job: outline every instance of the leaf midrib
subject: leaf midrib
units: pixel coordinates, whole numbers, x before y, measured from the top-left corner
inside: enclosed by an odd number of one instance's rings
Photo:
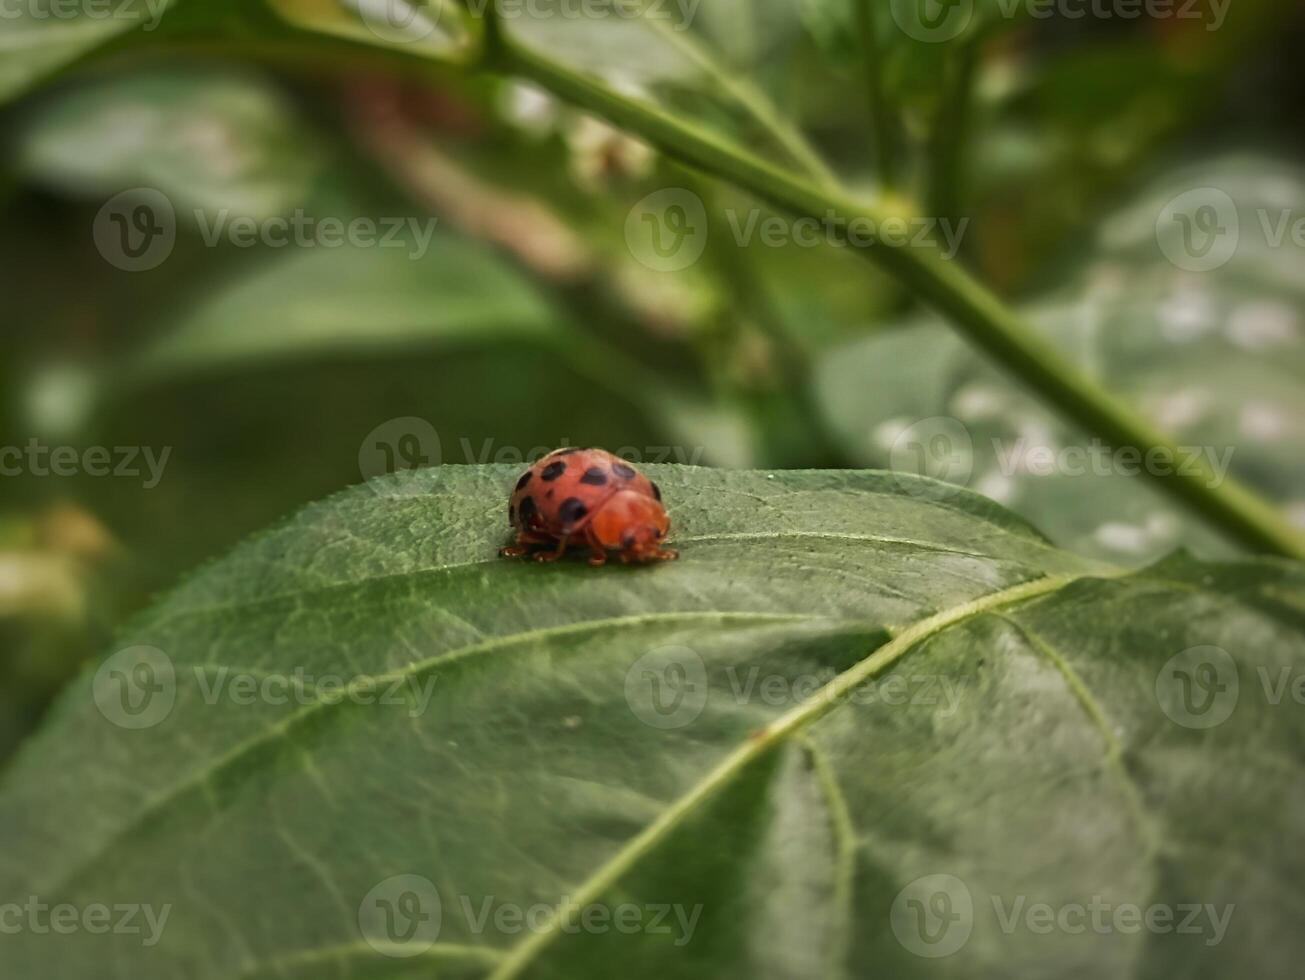
[[[582,897],[574,906],[582,908],[592,902],[743,769],[754,760],[836,708],[852,690],[879,674],[924,640],[952,626],[993,610],[1055,592],[1070,584],[1095,576],[1088,572],[1038,578],[959,604],[894,632],[893,638],[821,688],[816,694],[748,738],[599,868],[571,894]],[[634,626],[678,620],[700,620],[762,622],[812,622],[831,618],[812,614],[698,610],[666,613],[650,613],[590,620],[497,637],[409,664],[399,670],[362,678],[348,689],[355,692],[403,679],[471,657],[548,638],[619,626]],[[58,895],[112,850],[115,842],[125,839],[153,817],[261,747],[287,735],[307,719],[330,707],[353,703],[347,696],[328,701],[314,701],[255,734],[149,801],[99,847],[44,892]],[[552,921],[507,953],[489,980],[506,980],[516,976],[557,937],[566,920],[559,920],[555,909]],[[852,626],[854,621],[834,620]]]
[[[992,593],[920,620],[896,633],[893,638],[818,690],[809,700],[793,708],[738,746],[575,889],[569,890],[569,902],[555,910],[549,922],[517,945],[486,980],[514,980],[572,923],[568,915],[597,901],[623,876],[751,763],[785,740],[836,708],[852,690],[878,675],[920,643],[953,626],[994,610],[1059,591],[1071,584],[1094,576],[1083,574],[1044,577]],[[1114,574],[1128,574],[1123,569]]]

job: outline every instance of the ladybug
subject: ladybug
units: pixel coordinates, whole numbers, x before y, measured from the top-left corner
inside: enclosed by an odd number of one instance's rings
[[[591,549],[590,566],[605,565],[608,550],[618,550],[621,562],[646,562],[675,559],[679,553],[662,545],[670,525],[658,486],[619,457],[600,449],[563,448],[553,451],[536,462],[518,480],[509,502],[508,517],[517,532],[516,543],[499,551],[504,557],[519,557],[530,553],[531,546],[549,546],[532,554],[536,561],[556,561],[572,543],[587,545]]]

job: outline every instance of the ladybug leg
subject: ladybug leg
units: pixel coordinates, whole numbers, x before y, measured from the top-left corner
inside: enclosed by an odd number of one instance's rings
[[[538,562],[554,562],[561,558],[565,552],[568,546],[569,537],[564,535],[557,538],[557,547],[553,552],[542,551],[533,555],[534,560]]]
[[[606,550],[597,537],[596,533],[592,527],[586,528],[586,542],[591,551],[591,554],[588,560],[588,564],[594,567],[599,567],[605,565],[607,561],[607,554]]]
[[[620,552],[620,559],[623,563],[638,562],[666,561],[678,559],[679,553],[674,549],[660,547],[655,551],[639,551],[629,550]]]
[[[554,540],[552,537],[528,530],[519,530],[514,544],[500,549],[499,554],[503,557],[521,557],[529,553],[530,546],[552,544]]]

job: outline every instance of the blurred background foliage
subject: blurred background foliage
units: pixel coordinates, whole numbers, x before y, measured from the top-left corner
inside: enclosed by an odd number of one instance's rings
[[[1002,472],[993,447],[1025,439],[1061,447],[1083,439],[919,308],[892,281],[842,249],[735,245],[719,214],[753,202],[525,83],[465,70],[455,62],[466,37],[442,28],[417,45],[379,39],[345,2],[174,0],[149,32],[135,18],[52,19],[49,0],[33,0],[0,20],[0,207],[5,331],[0,445],[171,447],[162,478],[0,476],[0,756],[34,726],[47,699],[151,594],[291,509],[370,475],[360,457],[371,434],[394,419],[425,419],[438,438],[395,465],[507,461],[563,443],[633,448],[645,457],[735,467],[888,466],[894,436],[915,419],[946,415],[965,423],[974,444],[964,481],[1029,517],[1060,544],[1120,562],[1145,561],[1180,545],[1217,556],[1231,548],[1137,479]],[[1087,370],[1185,443],[1237,448],[1232,470],[1304,524],[1305,249],[1245,247],[1221,270],[1194,275],[1171,266],[1155,248],[1154,219],[1166,200],[1194,185],[1235,189],[1249,227],[1258,207],[1301,210],[1305,16],[1287,0],[1236,0],[1216,31],[1203,19],[1004,17],[996,0],[979,2],[970,29],[947,43],[919,43],[895,27],[887,4],[859,6],[846,0],[703,0],[687,31],[643,20],[542,17],[507,23],[533,45],[784,164],[834,172],[850,189],[913,199],[925,214],[968,219],[962,259]],[[626,247],[624,221],[638,200],[669,185],[700,194],[715,225],[703,259],[675,273],[646,269]],[[106,263],[91,235],[97,212],[112,195],[137,186],[161,190],[177,209],[176,247],[158,268],[131,274]],[[281,248],[205,241],[213,222],[295,214],[405,220],[401,248]]]

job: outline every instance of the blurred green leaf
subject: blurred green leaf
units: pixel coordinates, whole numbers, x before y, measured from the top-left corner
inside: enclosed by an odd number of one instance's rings
[[[1059,348],[1109,388],[1126,398],[1180,444],[1223,464],[1231,462],[1231,472],[1287,508],[1296,523],[1305,525],[1305,405],[1299,380],[1305,375],[1305,329],[1299,312],[1305,305],[1305,250],[1290,239],[1295,203],[1305,199],[1305,179],[1298,169],[1258,158],[1232,158],[1168,174],[1100,226],[1091,261],[1068,286],[1024,309]],[[942,324],[932,321],[840,345],[823,355],[819,381],[824,408],[856,458],[870,465],[918,465],[908,448],[919,437],[941,435],[954,442],[925,471],[955,479],[1018,510],[1064,547],[1117,560],[1146,561],[1184,544],[1217,554],[1227,552],[1219,539],[1152,489],[1129,460],[1071,458],[1065,473],[1045,461],[1073,446],[1093,447],[1040,406],[1036,398],[980,359]],[[1184,221],[1200,222],[1208,212],[1216,217],[1209,257],[1196,256],[1204,242],[1184,240]],[[1226,255],[1216,269],[1195,270]],[[1194,223],[1188,231],[1200,239],[1205,233]]]
[[[465,9],[454,0],[268,0],[269,4],[289,23],[349,40],[392,47],[396,52],[445,60],[462,60],[472,51],[475,38]]]
[[[285,359],[304,360],[330,355],[401,355],[406,351],[482,341],[564,342],[565,329],[536,291],[484,247],[437,229],[436,218],[411,215],[372,218],[361,215],[326,215],[303,225],[304,247],[289,247],[177,318],[167,332],[114,371],[117,378],[177,380],[188,374],[266,366]],[[323,220],[343,229],[337,237],[323,237]],[[346,234],[365,237],[374,245],[352,245],[343,241]]]
[[[70,4],[60,0],[26,0],[5,10],[0,39],[0,102],[7,101],[21,94],[48,76],[85,55],[132,31],[153,32],[172,0],[115,0],[112,4],[98,5],[93,9],[88,4]]]
[[[303,204],[325,162],[321,142],[300,120],[286,98],[264,79],[232,70],[177,68],[113,76],[61,94],[35,111],[16,138],[18,171],[33,182],[79,195],[108,197],[126,188],[143,186],[162,191],[177,209],[202,209],[211,217],[220,215],[267,218]]]

